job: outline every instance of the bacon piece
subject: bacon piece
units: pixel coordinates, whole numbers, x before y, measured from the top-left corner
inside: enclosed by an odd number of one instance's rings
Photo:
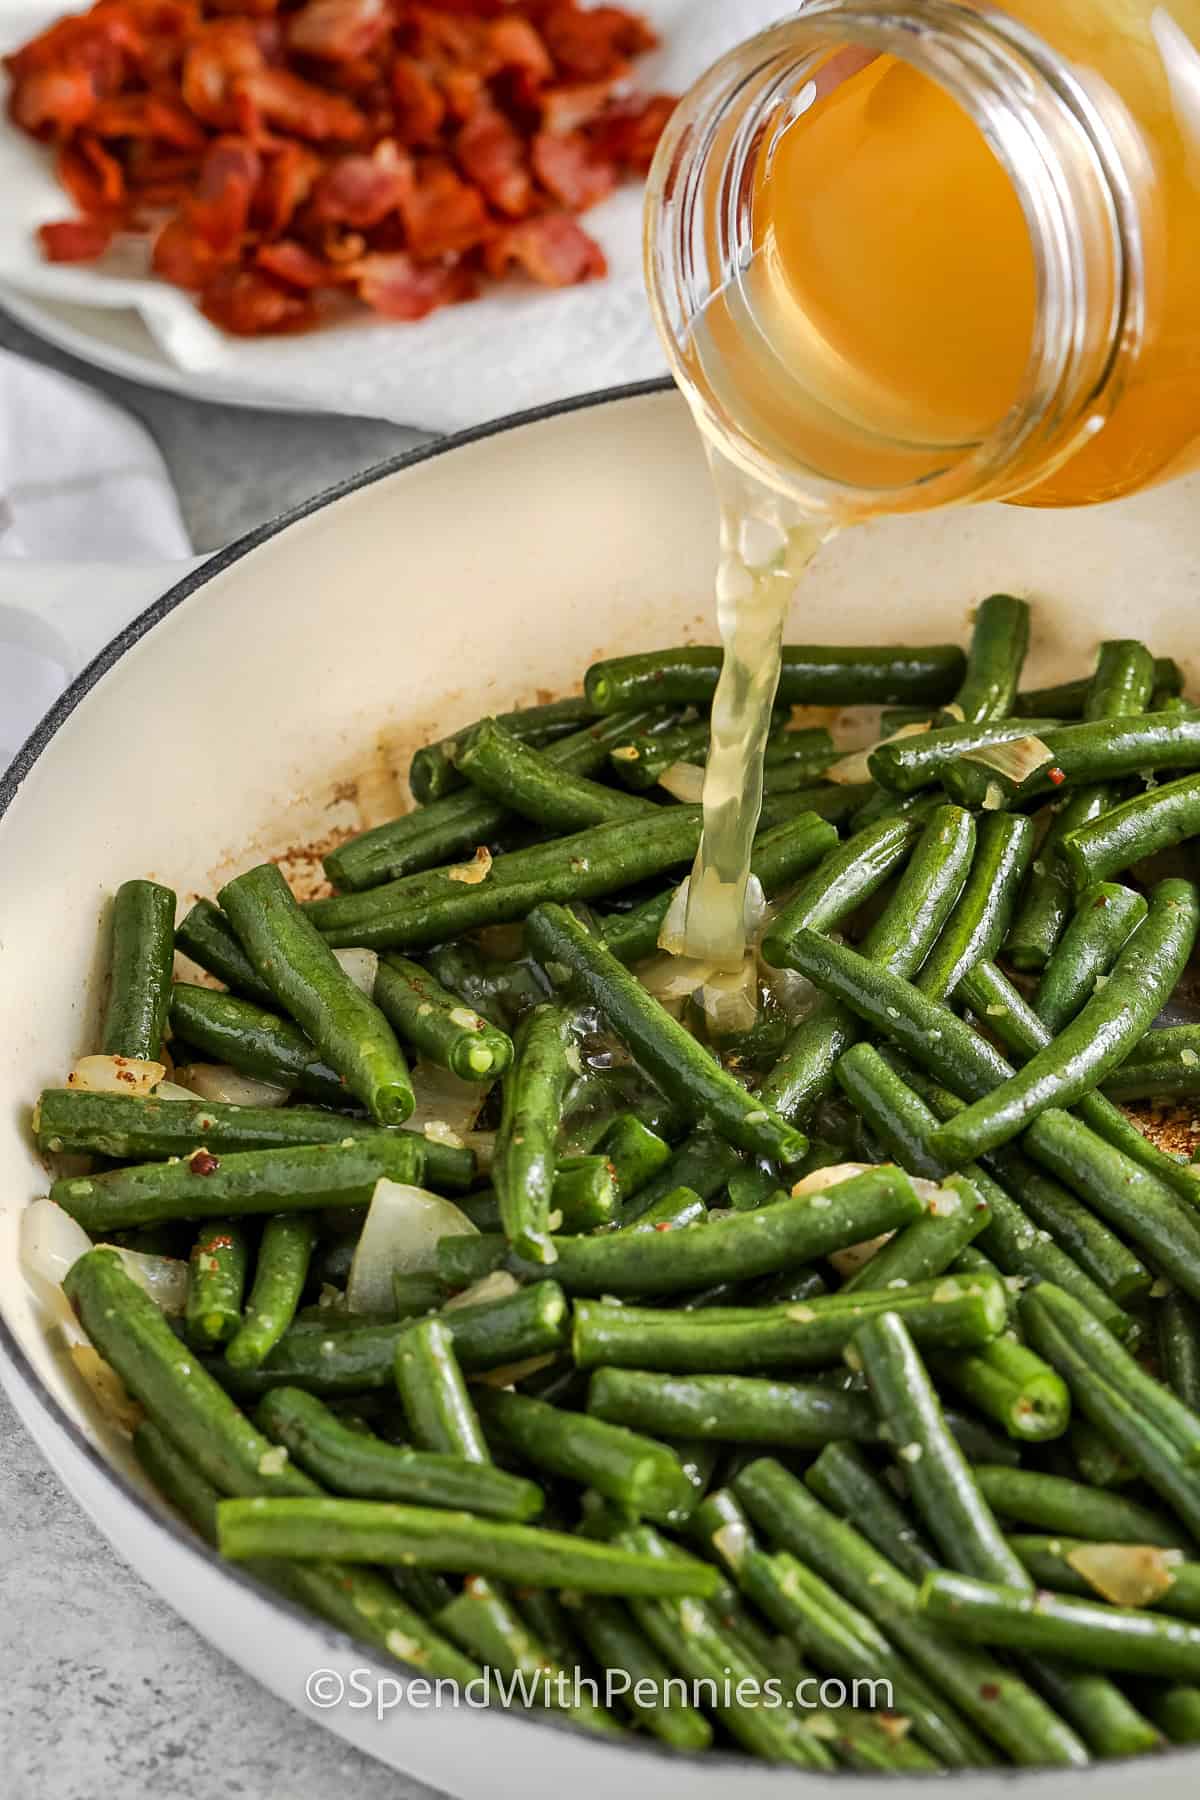
[[[388,139],[369,154],[351,154],[340,157],[330,165],[317,184],[312,198],[312,216],[319,221],[344,224],[362,230],[373,228],[412,196],[415,180],[411,158]]]
[[[98,102],[93,74],[85,68],[58,69],[36,70],[24,76],[15,75],[10,100],[10,110],[14,123],[33,136],[40,138],[65,136],[89,122]]]
[[[495,233],[479,190],[463,181],[448,165],[427,163],[417,171],[417,178],[400,200],[399,208],[404,224],[408,248],[416,259],[424,261],[471,249],[484,243]]]
[[[462,302],[476,297],[477,285],[473,273],[461,265],[419,265],[405,252],[368,254],[350,268],[361,299],[375,311],[388,318],[411,321],[419,320],[443,306]]]
[[[307,200],[324,166],[319,155],[305,146],[285,140],[268,153],[252,206],[252,218],[267,237],[277,237],[287,229],[300,206]]]
[[[285,70],[263,68],[244,77],[238,83],[239,90],[255,111],[277,129],[311,141],[355,141],[364,134],[365,121],[361,111],[351,102]]]
[[[300,294],[253,269],[228,269],[220,272],[204,289],[201,296],[201,309],[212,322],[235,335],[246,336],[289,333],[307,329],[317,322],[317,313],[310,296]]]
[[[290,48],[303,54],[338,62],[351,62],[370,56],[391,31],[391,11],[387,0],[306,0],[299,10],[290,15],[286,29],[286,41]]]
[[[151,254],[151,265],[155,273],[172,284],[192,291],[201,290],[213,277],[220,262],[216,252],[197,235],[182,212],[168,219],[155,238]]]
[[[120,163],[93,136],[82,134],[59,150],[56,167],[57,178],[83,214],[115,214],[123,205],[126,197],[124,173]]]
[[[538,284],[554,287],[572,286],[607,274],[607,262],[601,247],[567,214],[547,214],[507,227],[485,251],[485,263],[490,274],[503,275],[516,263]]]
[[[542,36],[559,70],[570,77],[581,80],[593,80],[623,71],[627,59],[655,47],[658,41],[656,34],[640,19],[616,7],[601,5],[582,10],[569,0],[549,10],[541,24]]]
[[[598,81],[560,84],[546,88],[538,97],[542,125],[544,130],[565,135],[596,119],[609,105],[614,84],[611,78]]]
[[[196,189],[186,208],[187,220],[193,232],[219,257],[227,257],[238,249],[248,226],[251,204],[261,176],[262,162],[254,146],[236,138],[216,138],[205,155]]]
[[[460,129],[455,140],[455,155],[461,169],[482,191],[491,205],[510,218],[520,218],[530,211],[536,195],[529,168],[527,144],[512,124],[495,106],[481,106]]]
[[[532,166],[539,182],[560,204],[576,212],[582,212],[607,197],[616,187],[616,171],[611,163],[600,160],[587,140],[579,132],[562,135],[542,131],[535,136],[532,146]]]
[[[241,83],[264,68],[264,56],[253,27],[245,19],[213,21],[204,25],[187,50],[182,67],[181,86],[184,102],[194,115],[219,129],[236,129],[239,124],[237,98]]]
[[[598,120],[587,134],[601,155],[634,173],[645,174],[649,170],[660,138],[678,103],[677,97],[667,94],[657,94],[623,102]]]
[[[390,83],[395,115],[395,130],[400,141],[409,145],[427,144],[436,141],[447,114],[446,101],[427,69],[413,58],[398,57],[392,66]]]
[[[499,18],[487,28],[486,41],[491,54],[490,59],[495,72],[510,70],[519,71],[525,78],[529,88],[535,88],[552,81],[554,77],[554,62],[537,30],[529,20],[518,17]]]
[[[151,139],[184,150],[201,150],[207,141],[205,133],[180,100],[156,94],[126,94],[100,101],[96,106],[89,122],[91,128],[99,137],[116,138]]]
[[[287,238],[277,242],[261,245],[255,254],[255,263],[258,268],[275,278],[295,287],[308,291],[335,284],[342,279],[340,272],[298,242]]]
[[[110,245],[115,227],[112,219],[99,215],[92,214],[83,218],[45,223],[38,227],[38,236],[44,257],[51,262],[78,262],[94,260],[102,255]]]

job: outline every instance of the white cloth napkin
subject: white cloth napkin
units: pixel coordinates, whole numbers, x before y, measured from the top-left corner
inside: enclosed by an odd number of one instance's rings
[[[0,351],[0,770],[86,659],[192,563],[191,548],[167,470],[153,441],[137,422],[94,391],[55,372]]]
[[[234,340],[208,325],[185,293],[144,277],[141,255],[107,268],[45,264],[33,236],[38,223],[69,215],[70,205],[54,179],[51,156],[4,120],[0,131],[0,282],[26,294],[76,304],[137,309],[161,351],[212,399],[235,392],[244,400],[284,401],[318,410],[378,417],[435,431],[451,430],[586,391],[662,374],[666,366],[644,295],[641,260],[642,187],[631,184],[588,215],[587,222],[610,258],[608,279],[553,293],[514,285],[492,290],[472,304],[446,309],[417,324],[379,323],[370,317],[289,339]],[[662,48],[638,63],[637,84],[645,90],[683,91],[724,50],[793,9],[787,0],[629,0],[661,31]],[[63,11],[63,0],[0,0],[0,51],[11,48]]]

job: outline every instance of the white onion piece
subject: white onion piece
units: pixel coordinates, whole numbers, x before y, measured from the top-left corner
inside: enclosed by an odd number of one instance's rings
[[[463,1134],[462,1138],[463,1146],[475,1154],[478,1173],[485,1175],[491,1172],[494,1161],[496,1140],[498,1135],[497,1131],[472,1131]]]
[[[792,1197],[818,1193],[863,1174],[873,1165],[851,1162],[821,1168],[813,1171],[796,1183],[791,1190]]]
[[[85,1091],[134,1096],[146,1096],[165,1078],[166,1070],[164,1063],[109,1055],[93,1055],[80,1058],[68,1076],[67,1086]]]
[[[1086,1543],[1071,1550],[1065,1559],[1104,1599],[1117,1606],[1139,1609],[1153,1605],[1169,1591],[1175,1580],[1173,1565],[1180,1560],[1179,1552],[1150,1546],[1115,1543]]]
[[[757,943],[772,915],[773,910],[767,901],[760,879],[751,873],[748,878],[744,906],[744,923],[748,936],[752,942]]]
[[[37,1198],[25,1207],[20,1216],[19,1237],[19,1254],[22,1268],[38,1296],[58,1318],[72,1312],[60,1285],[74,1263],[92,1247],[92,1240],[75,1219],[49,1198]]]
[[[346,1288],[346,1310],[356,1314],[394,1315],[393,1276],[397,1273],[431,1272],[436,1269],[438,1240],[447,1235],[478,1235],[477,1229],[462,1211],[451,1202],[417,1187],[382,1179],[377,1182],[351,1266]]]
[[[128,1393],[116,1372],[87,1341],[70,1344],[70,1355],[78,1373],[108,1420],[125,1434],[131,1434],[143,1418],[143,1409]]]
[[[127,1274],[143,1289],[165,1315],[176,1316],[185,1313],[187,1293],[188,1264],[181,1259],[142,1253],[111,1244],[97,1246],[111,1250],[120,1257]]]
[[[856,785],[871,782],[872,776],[869,765],[869,758],[883,743],[895,743],[903,738],[924,734],[931,729],[932,720],[904,725],[891,734],[837,761],[825,770],[823,779],[837,784]]]
[[[245,1106],[273,1108],[285,1105],[289,1099],[291,1090],[280,1085],[247,1076],[227,1065],[196,1063],[178,1069],[180,1095],[196,1095],[207,1101]],[[177,1085],[163,1082],[155,1092],[155,1098],[170,1098],[162,1090]]]
[[[697,804],[702,803],[705,773],[701,766],[684,762],[675,762],[667,767],[658,778],[658,785],[662,787],[678,801],[684,804]]]
[[[690,875],[679,884],[674,892],[659,932],[657,942],[660,949],[672,955],[681,956],[685,954],[685,939],[688,901],[690,890]]]
[[[749,954],[743,961],[741,968],[732,972],[718,971],[711,974],[701,989],[700,1001],[709,1024],[718,1035],[724,1036],[751,1030],[758,1018],[758,988],[756,958]]]
[[[198,1093],[184,1082],[176,1082],[165,1078],[154,1088],[152,1099],[194,1104]],[[187,1069],[182,1069],[177,1072],[183,1077],[187,1074]]]
[[[446,1311],[507,1298],[518,1290],[519,1283],[508,1271],[495,1270],[447,1300],[442,1310]]]
[[[1026,778],[1053,761],[1053,753],[1043,740],[1033,734],[1013,741],[985,746],[977,750],[963,753],[963,759],[995,771],[1019,787]]]
[[[888,1232],[871,1239],[831,1252],[828,1259],[843,1280],[848,1280],[870,1261],[893,1238],[894,1232]]]
[[[821,991],[797,970],[773,967],[759,960],[759,976],[790,1023],[797,1024],[811,1012],[821,997]]]
[[[664,1003],[689,998],[717,971],[714,964],[681,956],[667,954],[648,959],[638,966],[638,979],[648,992]]]
[[[408,1128],[443,1142],[449,1142],[447,1131],[460,1144],[473,1129],[490,1089],[490,1084],[464,1081],[438,1065],[419,1061],[412,1070],[412,1082],[416,1104],[413,1113],[406,1122]]]
[[[356,987],[369,998],[372,996],[379,964],[379,954],[374,950],[356,947],[336,949],[332,952],[343,971]]]

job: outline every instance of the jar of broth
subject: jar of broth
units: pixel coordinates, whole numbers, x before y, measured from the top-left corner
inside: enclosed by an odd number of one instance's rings
[[[1052,507],[1110,500],[1183,471],[1200,460],[1200,0],[1014,0],[1003,9],[948,0],[815,0],[719,62],[682,102],[663,140],[652,177],[646,230],[650,293],[675,373],[711,447],[750,479],[793,501],[805,516],[833,522],[992,498]]]

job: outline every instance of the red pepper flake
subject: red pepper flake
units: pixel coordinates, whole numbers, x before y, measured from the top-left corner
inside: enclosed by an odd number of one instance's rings
[[[203,1176],[212,1175],[220,1166],[220,1159],[212,1154],[205,1148],[198,1148],[189,1159],[189,1169],[194,1175]]]
[[[1053,766],[1047,772],[1048,778],[1054,786],[1058,787],[1063,785],[1067,779],[1065,774],[1059,767]]]
[[[1001,1688],[997,1683],[987,1682],[980,1685],[979,1692],[981,1698],[988,1701],[998,1700],[1001,1696]]]
[[[673,1227],[672,1222],[668,1221],[664,1221],[655,1224],[653,1229],[658,1232],[663,1232],[670,1231]]]

